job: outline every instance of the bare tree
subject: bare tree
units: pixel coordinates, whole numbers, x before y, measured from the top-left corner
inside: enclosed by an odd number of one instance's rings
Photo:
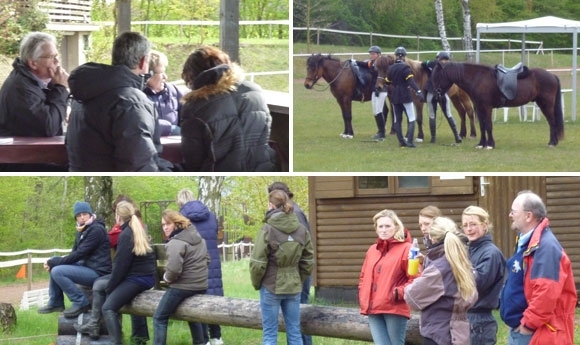
[[[199,176],[198,193],[198,199],[202,202],[211,210],[217,215],[219,215],[221,199],[221,190],[225,177],[223,176]]]
[[[446,33],[444,16],[443,9],[442,0],[434,0],[434,4],[435,8],[436,16],[438,27],[440,38],[441,36],[442,46],[443,50],[448,51],[450,50],[450,46],[447,37]]]
[[[105,219],[108,225],[112,224],[113,213],[111,208],[113,199],[113,181],[111,176],[96,176],[98,177],[84,176],[85,188],[85,194],[84,192],[85,201],[89,202],[92,208],[94,213],[96,213],[98,217]]]
[[[466,57],[468,61],[473,61],[474,57],[472,37],[471,24],[471,16],[469,6],[469,0],[462,0],[463,14],[463,25],[464,29],[463,44],[463,49],[467,52]]]

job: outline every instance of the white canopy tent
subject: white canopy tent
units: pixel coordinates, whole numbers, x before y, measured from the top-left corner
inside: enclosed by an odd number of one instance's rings
[[[572,121],[575,121],[576,117],[577,63],[577,56],[578,34],[580,31],[580,21],[575,21],[551,16],[547,16],[528,20],[500,23],[479,23],[476,25],[477,35],[476,62],[479,62],[480,48],[480,33],[522,33],[523,38],[521,43],[525,46],[525,33],[569,33],[573,34],[572,89]]]

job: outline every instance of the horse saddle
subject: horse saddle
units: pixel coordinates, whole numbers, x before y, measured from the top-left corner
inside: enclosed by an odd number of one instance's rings
[[[511,68],[507,68],[501,64],[497,64],[495,67],[496,71],[497,85],[501,93],[505,96],[508,101],[514,99],[517,93],[517,83],[518,75],[526,71],[527,67],[520,62]]]

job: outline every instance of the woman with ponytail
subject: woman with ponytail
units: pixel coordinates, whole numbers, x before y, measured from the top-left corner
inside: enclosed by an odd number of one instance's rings
[[[416,279],[404,289],[404,297],[411,309],[421,311],[420,332],[424,339],[424,345],[470,345],[470,327],[466,311],[474,305],[478,297],[473,270],[467,252],[465,236],[458,231],[454,221],[446,217],[436,217],[432,225],[429,234],[432,243],[427,252],[428,262],[421,276]]]
[[[115,217],[116,221],[121,227],[121,232],[118,238],[116,254],[113,263],[113,269],[106,288],[106,298],[102,307],[102,316],[105,322],[112,345],[123,345],[122,329],[118,314],[119,308],[128,303],[138,294],[153,287],[155,282],[156,260],[145,229],[136,214],[135,208],[130,202],[122,201],[117,204]]]
[[[281,308],[286,328],[287,345],[302,345],[302,340],[300,326],[300,300],[303,282],[309,277],[313,268],[313,249],[310,234],[304,226],[300,224],[297,216],[293,211],[293,205],[288,195],[283,190],[273,190],[269,195],[269,209],[266,215],[265,224],[259,232],[256,239],[250,262],[250,271],[252,284],[255,289],[260,291],[260,304],[262,316],[263,338],[262,345],[277,345],[278,331],[278,313]]]

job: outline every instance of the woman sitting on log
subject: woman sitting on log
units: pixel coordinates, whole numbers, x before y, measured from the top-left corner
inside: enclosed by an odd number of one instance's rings
[[[168,239],[166,246],[167,262],[163,279],[170,285],[159,303],[153,317],[154,345],[165,345],[167,340],[167,331],[168,319],[175,311],[182,301],[189,297],[200,294],[205,294],[208,287],[208,269],[209,259],[205,242],[196,229],[189,220],[178,212],[173,210],[165,210],[162,214],[162,228]],[[188,322],[194,345],[204,345],[202,323]]]

